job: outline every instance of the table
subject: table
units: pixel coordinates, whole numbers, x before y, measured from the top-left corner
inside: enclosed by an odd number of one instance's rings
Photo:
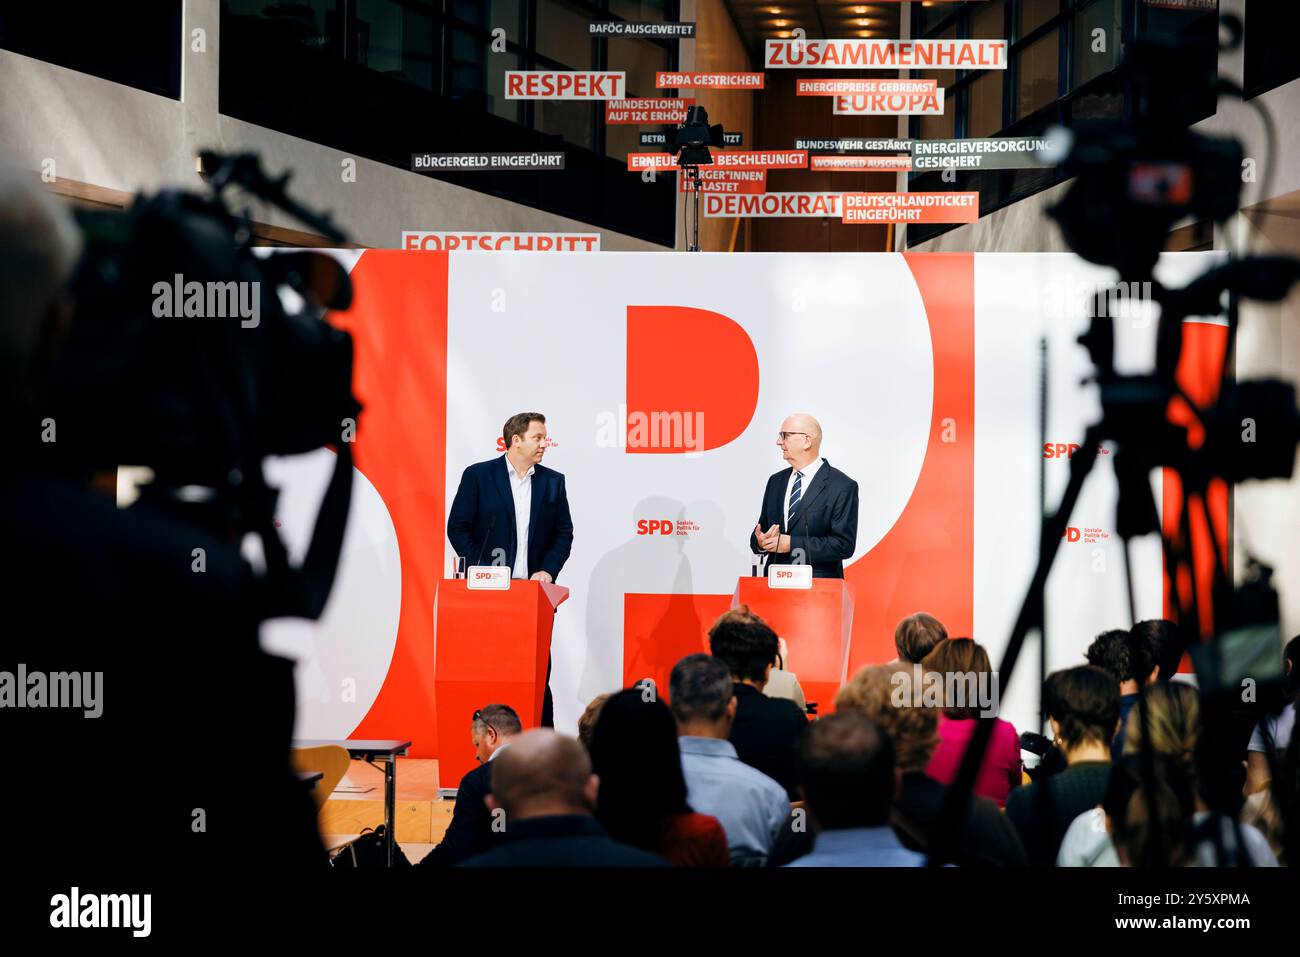
[[[389,740],[296,740],[292,743],[295,748],[330,746],[341,746],[348,751],[351,758],[365,760],[372,763],[375,758],[384,762],[385,792],[384,800],[385,808],[386,837],[385,844],[387,866],[392,868],[395,839],[395,760],[397,756],[406,755],[412,741],[395,739]]]

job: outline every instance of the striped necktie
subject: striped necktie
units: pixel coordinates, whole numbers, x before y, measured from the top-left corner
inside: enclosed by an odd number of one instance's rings
[[[787,524],[794,516],[801,497],[802,491],[801,483],[802,477],[802,472],[795,472],[794,482],[791,490],[787,512]]]

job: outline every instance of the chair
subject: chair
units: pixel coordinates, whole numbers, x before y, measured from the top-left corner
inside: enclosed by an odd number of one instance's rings
[[[337,745],[328,745],[316,747],[291,749],[291,763],[296,771],[321,772],[323,777],[315,783],[312,793],[318,815],[327,800],[347,772],[351,760],[347,748]]]

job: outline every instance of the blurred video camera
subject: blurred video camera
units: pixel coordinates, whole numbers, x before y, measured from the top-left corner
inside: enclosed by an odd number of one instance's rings
[[[226,199],[231,186],[283,210],[337,244],[347,240],[325,217],[305,209],[285,194],[288,177],[268,178],[254,155],[202,154],[199,160],[211,191],[208,195],[172,190],[141,196],[125,211],[79,213],[86,248],[70,288],[76,306],[51,383],[51,403],[59,434],[54,453],[61,468],[85,474],[141,465],[153,474],[139,497],[238,542],[249,532],[262,536],[270,587],[259,619],[277,613],[317,617],[332,580],[347,514],[352,470],[348,444],[340,439],[362,409],[352,392],[353,346],[351,336],[322,320],[325,309],[347,309],[353,296],[344,266],[324,254],[302,251],[257,255],[250,217],[232,211]],[[338,461],[304,568],[291,570],[274,526],[275,493],[263,480],[264,457],[304,453],[330,444],[338,448]]]

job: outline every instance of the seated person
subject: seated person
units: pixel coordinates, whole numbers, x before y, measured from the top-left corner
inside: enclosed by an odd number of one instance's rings
[[[1300,635],[1289,640],[1283,651],[1284,677],[1284,691],[1288,701],[1280,714],[1266,716],[1258,722],[1249,740],[1247,758],[1247,778],[1245,789],[1247,796],[1265,790],[1272,780],[1272,767],[1280,767],[1294,731],[1297,709],[1297,701],[1300,697]]]
[[[774,780],[740,760],[734,746],[728,741],[737,706],[729,669],[721,660],[701,653],[685,657],[674,666],[670,678],[670,706],[677,723],[683,773],[687,784],[687,803],[697,812],[718,818],[726,834],[732,865],[762,866],[791,807],[784,789]]]
[[[1105,828],[1102,832],[1114,850],[1116,866],[1182,867],[1189,865],[1193,841],[1190,822],[1192,802],[1190,787],[1176,760],[1161,754],[1154,754],[1148,783],[1141,756],[1129,752],[1113,763],[1101,809]]]
[[[693,812],[687,801],[687,788],[683,774],[675,720],[667,705],[657,698],[647,700],[640,689],[629,688],[607,698],[594,725],[589,751],[600,786],[596,817],[612,838],[661,856],[676,866],[729,866],[729,852],[725,833],[717,818]]]
[[[1139,678],[1143,687],[1153,684],[1159,676],[1159,665],[1156,659],[1154,646],[1147,631],[1136,629],[1130,631],[1114,630],[1104,632],[1097,636],[1086,651],[1085,656],[1089,664],[1102,668],[1117,681],[1120,693],[1120,729],[1111,743],[1112,760],[1117,760],[1124,752],[1124,738],[1128,715],[1139,694]]]
[[[809,809],[817,829],[811,852],[790,863],[788,867],[923,867],[926,857],[904,847],[890,825],[891,807],[900,782],[889,737],[858,712],[837,712],[810,725],[802,749],[802,771]]]
[[[602,693],[590,701],[583,713],[579,718],[577,732],[580,743],[590,752],[592,738],[597,720],[605,702],[613,695],[609,693]]]
[[[944,677],[944,703],[938,722],[939,742],[926,769],[928,775],[943,784],[952,785],[981,715],[997,705],[997,691],[988,654],[980,645],[968,638],[954,638],[941,642],[926,658],[923,664],[924,671]],[[994,717],[994,727],[975,782],[974,793],[990,798],[1002,807],[1012,790],[1021,784],[1022,776],[1019,736],[1011,723]],[[989,693],[988,700],[980,700],[984,691]]]
[[[721,615],[709,630],[710,649],[714,657],[724,663],[730,670],[737,706],[729,738],[740,760],[775,780],[785,789],[788,798],[797,799],[798,792],[799,744],[808,723],[805,712],[790,700],[765,696],[764,689],[778,655],[779,641],[775,632],[746,606],[742,605]]]
[[[519,734],[493,763],[492,791],[484,798],[490,817],[503,823],[499,845],[456,866],[463,867],[667,867],[664,859],[612,839],[594,818],[600,788],[586,751],[576,739],[565,737],[549,729],[537,729]]]
[[[1201,776],[1197,764],[1197,752],[1201,731],[1201,711],[1197,689],[1181,681],[1157,684],[1146,691],[1147,732],[1154,754],[1170,765],[1179,776],[1180,782],[1186,783],[1188,809],[1180,826],[1188,832],[1186,860],[1169,861],[1170,865],[1216,866],[1218,854],[1213,835],[1213,815],[1200,788]],[[1113,841],[1101,807],[1082,813],[1068,828],[1057,855],[1057,866],[1120,866],[1123,862],[1122,848]],[[1245,822],[1234,828],[1232,820],[1219,815],[1226,863],[1235,863],[1238,833],[1253,866],[1277,866],[1276,856],[1264,834]],[[1140,710],[1136,707],[1129,712],[1123,757],[1132,758],[1141,755],[1143,734]],[[1193,836],[1193,828],[1202,830]]]
[[[1006,814],[1018,830],[1033,865],[1053,866],[1065,833],[1077,816],[1103,802],[1111,761],[1110,744],[1117,730],[1119,711],[1119,685],[1105,670],[1092,666],[1079,666],[1050,674],[1044,686],[1043,702],[1052,727],[1056,747],[1062,750],[1067,767],[1059,773],[1035,781],[1012,792],[1006,804]]]
[[[894,638],[899,663],[920,664],[940,643],[948,638],[948,633],[942,622],[925,612],[917,612],[901,620],[896,626]]]
[[[491,790],[492,762],[522,730],[520,719],[513,709],[503,704],[490,704],[475,712],[471,725],[471,738],[479,766],[465,774],[459,783],[451,821],[441,842],[419,862],[419,866],[443,867],[452,866],[494,846],[496,837],[483,800]]]
[[[896,701],[895,688],[912,678],[912,666],[900,664],[863,668],[836,697],[836,713],[851,711],[861,713],[889,736],[894,745],[896,763],[901,775],[899,791],[894,802],[893,826],[906,847],[926,853],[938,842],[938,831],[949,788],[924,773],[938,741],[938,710]],[[1015,828],[992,799],[974,794],[951,860],[960,866],[1027,867],[1028,858]]]

